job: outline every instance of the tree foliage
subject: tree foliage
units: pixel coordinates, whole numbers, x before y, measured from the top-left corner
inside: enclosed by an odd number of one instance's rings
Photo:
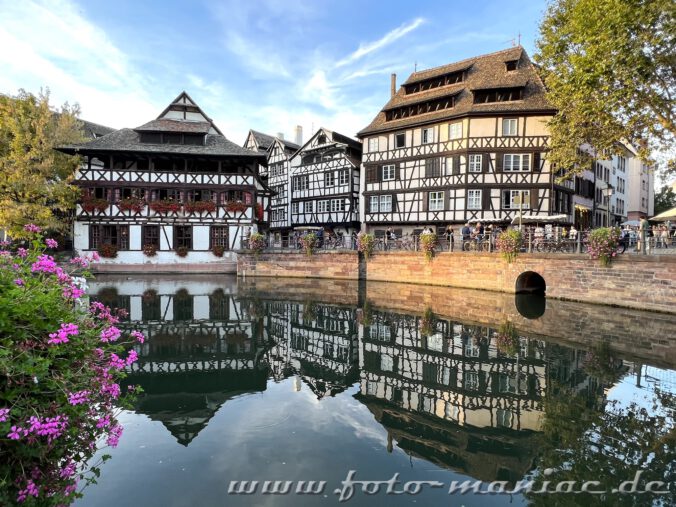
[[[550,123],[551,137],[551,162],[570,171],[589,166],[591,155],[579,150],[581,146],[589,145],[604,156],[618,152],[618,142],[625,140],[640,148],[640,155],[645,159],[648,155],[647,141],[664,146],[672,146],[676,132],[676,4],[671,0],[555,0],[549,6],[541,25],[535,60],[539,66],[548,91],[548,99],[559,112]]]
[[[654,214],[657,215],[670,209],[676,207],[676,193],[671,187],[665,184],[659,192],[655,194],[654,205]]]
[[[48,230],[63,231],[69,226],[64,218],[74,207],[78,192],[70,183],[79,164],[79,158],[55,151],[54,147],[83,141],[81,123],[76,119],[80,108],[64,104],[56,115],[49,107],[49,93],[41,93],[37,96],[21,90],[16,97],[0,95],[0,229],[4,229],[13,237],[17,238],[25,236],[23,226],[28,223],[35,223]]]

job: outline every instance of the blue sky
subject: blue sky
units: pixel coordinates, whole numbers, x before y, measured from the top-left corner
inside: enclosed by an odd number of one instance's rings
[[[249,127],[272,134],[282,132],[291,140],[295,125],[303,126],[305,138],[320,125],[351,136],[368,124],[389,97],[390,73],[397,73],[399,85],[417,66],[419,70],[506,48],[519,32],[524,48],[532,55],[539,22],[546,6],[544,1],[460,1],[456,0],[380,1],[326,0],[152,1],[0,0],[0,92],[15,94],[20,87],[33,92],[49,86],[53,104],[79,102],[83,118],[116,128],[135,127],[156,117],[175,96],[185,89],[230,139],[241,144]]]

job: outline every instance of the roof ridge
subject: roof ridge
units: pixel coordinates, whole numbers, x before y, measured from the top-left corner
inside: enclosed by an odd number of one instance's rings
[[[414,76],[418,74],[425,73],[437,70],[442,68],[460,64],[467,62],[473,61],[487,57],[493,56],[505,52],[512,51],[518,48],[525,52],[523,46],[519,45],[513,47],[476,56],[457,61],[451,62],[433,67],[417,71],[411,74],[407,80]]]

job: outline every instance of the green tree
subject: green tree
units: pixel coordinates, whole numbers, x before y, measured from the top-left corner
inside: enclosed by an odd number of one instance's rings
[[[550,102],[559,111],[550,123],[551,137],[551,162],[573,173],[589,166],[591,156],[579,147],[590,144],[602,157],[619,151],[618,142],[625,140],[640,148],[640,155],[645,159],[648,155],[647,141],[657,146],[672,146],[676,132],[676,4],[671,0],[555,0],[549,6],[541,25],[535,60],[540,67]]]
[[[55,151],[53,147],[84,141],[80,123],[77,119],[79,108],[65,103],[57,114],[50,109],[48,92],[36,96],[21,90],[16,97],[0,95],[0,227],[16,238],[24,236],[23,225],[33,223],[54,231],[66,231],[69,225],[65,217],[74,207],[78,193],[77,188],[70,184],[81,159]]]
[[[655,194],[654,203],[654,214],[656,215],[675,207],[676,207],[676,194],[669,185],[664,185],[659,192]]]

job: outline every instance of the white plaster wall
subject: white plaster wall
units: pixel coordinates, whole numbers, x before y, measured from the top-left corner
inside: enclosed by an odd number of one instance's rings
[[[129,225],[129,244],[130,250],[140,250],[142,247],[142,227],[139,225]]]
[[[193,226],[193,249],[198,250],[209,250],[209,226]]]
[[[79,253],[81,253],[89,247],[88,242],[89,242],[88,233],[88,226],[81,222],[74,222],[74,249]]]
[[[209,295],[200,295],[194,297],[193,317],[195,320],[204,319],[209,319]],[[193,289],[191,285],[191,289]]]

